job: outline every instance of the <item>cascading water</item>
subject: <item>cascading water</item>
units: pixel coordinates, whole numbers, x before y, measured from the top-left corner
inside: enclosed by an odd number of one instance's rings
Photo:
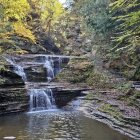
[[[50,89],[44,90],[46,89],[32,89],[29,91],[30,97],[30,111],[35,111],[46,110],[55,108],[55,100],[52,93],[52,90]]]
[[[13,60],[15,59],[10,58],[12,59],[6,58],[7,62],[8,62],[13,66],[14,70],[14,71],[17,75],[21,76],[24,81],[28,80],[27,79],[24,69],[24,68],[19,65],[17,65],[15,61]]]
[[[57,74],[62,71],[61,70],[62,59],[59,57],[57,58],[59,59],[55,60],[57,63],[57,68],[54,68],[54,61],[52,57],[50,56],[45,56],[44,66],[47,70],[47,77],[48,81],[51,81],[55,76]]]
[[[28,93],[30,96],[30,112],[45,110],[55,109],[56,108],[55,104],[55,100],[53,96],[53,93],[51,89],[46,87],[42,88],[41,86],[41,89],[39,83],[34,83],[35,81],[31,83],[30,84],[30,80],[28,81],[29,78],[26,77],[28,77],[28,73],[25,73],[24,68],[18,64],[17,63],[15,58],[13,57],[10,58],[6,58],[7,61],[13,66],[14,70],[14,72],[22,77],[22,78],[26,83],[28,89]],[[61,71],[61,67],[62,59],[59,57],[47,56],[42,55],[40,59],[39,60],[41,60],[40,62],[40,66],[44,65],[43,66],[47,71],[47,80],[50,82],[55,76],[57,74]],[[31,64],[35,64],[33,65],[30,65],[31,67],[35,65],[36,64],[38,64],[38,59],[33,59],[29,59],[30,64]],[[24,62],[24,66],[25,66],[29,67],[29,64],[28,62]],[[44,58],[45,56],[45,60]]]
[[[45,61],[44,66],[47,70],[47,77],[48,81],[51,81],[54,77],[54,71],[53,67],[54,67],[53,61],[51,57],[45,56]]]

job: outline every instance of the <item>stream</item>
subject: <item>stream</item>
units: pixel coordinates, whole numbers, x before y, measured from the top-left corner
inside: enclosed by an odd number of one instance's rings
[[[37,55],[31,56],[30,55],[25,57],[9,58],[5,58],[11,65],[14,72],[22,77],[26,84],[27,89],[27,93],[30,97],[29,104],[29,108],[27,112],[12,115],[2,116],[0,118],[0,140],[7,136],[12,136],[16,137],[16,140],[132,140],[132,139],[112,129],[106,125],[95,120],[89,118],[85,116],[78,109],[80,106],[80,99],[77,97],[65,95],[67,97],[67,101],[65,100],[64,95],[59,98],[63,98],[60,106],[60,101],[61,100],[57,101],[56,96],[56,87],[53,87],[43,84],[43,86],[39,83],[43,82],[44,83],[49,83],[55,76],[57,74],[62,70],[63,63],[67,63],[67,59],[62,57],[56,56],[55,57],[45,55],[39,56]]]
[[[56,110],[52,111],[45,111],[33,113],[23,113],[23,114],[1,117],[0,118],[0,139],[1,139],[6,136],[14,136],[19,140],[132,140],[132,139],[125,136],[116,131],[113,130],[106,125],[97,121],[94,120],[86,117],[81,113],[80,112],[75,110],[71,111],[59,110]]]

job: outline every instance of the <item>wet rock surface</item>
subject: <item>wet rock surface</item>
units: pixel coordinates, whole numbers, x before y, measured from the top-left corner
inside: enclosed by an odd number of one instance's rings
[[[53,68],[53,72],[54,76],[60,71],[60,67],[62,67],[61,70],[67,64],[70,58],[69,56],[65,56],[63,57],[55,55],[56,56],[52,55],[38,54],[35,55],[31,54],[28,54],[24,55],[20,55],[9,57],[7,55],[8,59],[14,59],[14,60],[16,64],[17,65],[21,66],[26,74],[26,81],[35,82],[45,82],[49,79],[47,79],[48,75],[49,67],[45,67],[48,65],[48,61],[50,61]],[[6,66],[12,71],[14,71],[14,67],[10,64]]]
[[[86,91],[91,90],[88,86],[76,85],[75,85],[68,83],[63,82],[59,83],[55,82],[46,82],[48,83],[44,82],[38,83],[26,82],[26,87],[28,90],[33,89],[41,89],[39,90],[51,89],[52,93],[53,91],[53,96],[55,100],[55,104],[57,107],[58,108],[63,108],[65,106],[75,98],[79,96],[84,96],[84,93],[83,95],[82,91]]]
[[[29,105],[29,97],[26,93],[26,89],[23,87],[17,87],[19,88],[12,87],[9,87],[5,88],[0,88],[0,115],[6,114],[10,114],[13,113],[22,112],[27,110]]]
[[[24,87],[24,82],[21,76],[18,75],[11,71],[1,71],[0,73],[0,77],[2,81],[0,85],[0,115],[13,113],[18,112],[24,111],[27,110],[28,106],[28,102],[29,98],[28,97],[25,93],[26,93],[26,89]]]
[[[83,100],[83,105],[81,109],[82,110],[89,116],[105,123],[120,131],[137,139],[140,139],[140,111],[137,107],[128,105],[129,104],[125,101],[122,101],[118,99],[118,96],[122,96],[116,93],[116,91],[99,91],[101,92],[93,91],[87,91],[86,94],[88,94]]]
[[[113,71],[109,71],[103,68],[100,60],[100,62],[95,62],[93,65],[88,59],[84,59],[78,63],[75,60],[70,62],[64,71],[57,77],[56,81],[64,81],[73,84],[78,87],[82,86],[83,87],[87,87],[92,90],[85,91],[81,92],[87,96],[81,98],[82,101],[80,109],[81,110],[89,117],[96,119],[105,123],[106,123],[124,134],[124,133],[136,139],[140,139],[140,111],[139,107],[140,95],[139,89],[138,82],[134,82],[136,86],[134,87],[132,86],[133,82],[129,81],[125,78],[118,74]],[[80,78],[84,76],[85,76],[84,80]],[[91,74],[86,74],[89,72]],[[82,81],[84,83],[79,83]],[[81,80],[76,80],[79,79]]]
[[[54,55],[56,56],[42,54],[36,55],[29,54],[27,55],[22,55],[18,56],[8,57],[10,63],[6,67],[14,71],[10,73],[9,76],[11,76],[11,82],[0,89],[1,104],[0,105],[0,115],[4,114],[15,113],[25,111],[29,111],[29,100],[30,96],[29,91],[35,89],[35,90],[39,90],[39,92],[43,92],[47,90],[47,89],[51,89],[54,95],[57,107],[60,108],[67,104],[69,102],[74,98],[77,96],[79,96],[82,91],[89,90],[89,88],[90,87],[81,85],[82,86],[73,85],[69,83],[61,82],[57,83],[55,82],[51,82],[54,80],[53,77],[49,77],[53,79],[49,79],[52,81],[48,81],[48,76],[53,73],[54,76],[63,69],[68,62],[71,57],[67,56],[60,56]],[[16,75],[19,74],[20,70],[22,70],[22,74],[21,76]],[[27,76],[24,80],[22,76],[22,75]],[[20,84],[18,84],[22,81],[23,86],[20,86]],[[7,79],[8,76],[7,72],[6,74],[4,73]],[[12,73],[14,74],[12,75],[10,74]],[[14,73],[15,71],[17,74]],[[51,63],[48,62],[53,62]],[[17,68],[20,67],[19,69]],[[52,67],[53,69],[50,68]],[[49,70],[54,70],[52,71]]]
[[[29,103],[29,98],[25,89],[30,89],[37,88],[41,89],[48,88],[52,89],[56,101],[56,105],[61,108],[71,101],[75,97],[83,94],[84,95],[88,95],[80,98],[82,99],[81,110],[85,112],[86,115],[93,118],[103,122],[122,132],[127,134],[136,139],[140,138],[140,121],[139,98],[139,92],[138,87],[129,92],[124,92],[127,88],[123,91],[115,87],[116,85],[122,88],[123,87],[119,85],[127,86],[123,83],[128,81],[120,76],[104,72],[101,68],[95,68],[93,63],[89,59],[85,58],[69,58],[71,59],[67,66],[64,66],[60,74],[57,75],[56,78],[51,80],[51,82],[43,82],[43,80],[34,82],[30,81],[31,82],[26,82],[25,88],[20,88],[20,90],[16,88],[9,92],[9,96],[6,88],[5,94],[1,89],[1,94],[4,100],[2,101],[7,101],[7,104],[1,104],[1,110],[5,110],[1,113],[6,113],[11,112],[15,112],[28,110],[29,106],[28,101]],[[44,62],[40,64],[40,55],[23,55],[23,57],[17,58],[16,63],[24,62],[20,65],[25,66],[25,72],[28,68],[31,73],[33,73],[33,68],[36,68],[34,72],[40,72],[45,71],[43,67]],[[37,62],[33,64],[31,63],[34,59]],[[67,62],[67,59],[63,59],[64,62]],[[55,56],[53,60],[55,64]],[[11,100],[6,99],[10,97]],[[12,99],[16,100],[14,103]],[[38,74],[30,74],[32,75],[36,75]],[[41,77],[40,73],[39,75],[40,79]],[[20,107],[19,103],[20,101]],[[95,70],[96,69],[96,73]]]
[[[0,77],[2,81],[0,85],[0,87],[12,86],[15,85],[15,86],[18,85],[24,85],[24,81],[23,81],[21,76],[18,75],[11,71],[4,71],[6,70],[0,72]]]

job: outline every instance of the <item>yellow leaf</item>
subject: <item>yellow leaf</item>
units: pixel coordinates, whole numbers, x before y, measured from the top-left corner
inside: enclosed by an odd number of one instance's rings
[[[31,31],[32,30],[28,30],[30,29],[26,28],[24,24],[20,22],[16,22],[15,24],[14,22],[14,29],[15,33],[19,35],[20,36],[25,37],[23,38],[28,38],[29,39],[35,43],[35,37]]]

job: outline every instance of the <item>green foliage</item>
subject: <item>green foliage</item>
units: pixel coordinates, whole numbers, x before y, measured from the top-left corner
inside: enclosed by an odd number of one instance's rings
[[[12,20],[16,21],[17,19],[18,21],[24,19],[30,9],[29,2],[28,4],[27,0],[3,0],[5,1],[1,0],[0,1],[1,6],[2,4],[3,12],[3,20],[7,21]]]
[[[136,7],[140,6],[140,2],[138,2],[138,0],[131,1],[131,0],[126,1],[124,0],[118,0],[113,3],[110,4],[111,11],[110,12],[112,16],[112,20],[114,21],[115,26],[114,30],[115,36],[114,36],[112,41],[116,42],[115,43],[115,47],[112,49],[120,53],[124,51],[131,52],[131,54],[135,52],[136,48],[139,43],[140,39],[139,35],[140,33],[140,26],[139,28],[140,23],[139,21],[140,13],[139,9]]]
[[[50,26],[52,26],[58,19],[64,11],[64,10],[61,3],[57,0],[50,0],[46,2],[46,0],[0,0],[0,40],[1,38],[0,45],[0,53],[23,53],[24,51],[18,47],[18,41],[20,40],[13,40],[13,35],[15,39],[21,37],[21,41],[27,40],[27,42],[31,42],[28,44],[32,44],[37,45],[36,42],[38,41],[38,37],[36,33],[40,30],[40,31],[45,32],[43,31],[50,32]]]
[[[113,47],[111,50],[112,53],[116,54],[121,56],[121,60],[124,62],[124,66],[127,66],[128,69],[126,70],[128,71],[133,68],[136,72],[134,77],[132,78],[137,77],[136,74],[140,72],[136,71],[137,70],[139,66],[139,59],[140,61],[139,53],[140,45],[139,47],[140,39],[140,24],[139,20],[140,14],[139,5],[140,7],[140,2],[137,0],[132,0],[134,1],[129,0],[125,1],[126,0],[118,0],[113,3],[110,4],[110,13],[112,16],[112,20],[115,28],[114,28],[112,36]],[[138,78],[137,79],[138,81]]]
[[[106,32],[108,29],[109,24],[108,23],[109,18],[108,13],[109,12],[108,9],[108,0],[81,0],[80,2],[76,4],[76,8],[78,9],[78,13],[83,16],[83,19],[86,23],[89,28],[94,28],[94,31],[98,32],[96,33],[102,32],[100,33],[106,34]]]
[[[28,28],[26,22],[26,17],[30,10],[30,6],[27,0],[4,0],[6,1],[0,0],[1,8],[1,12],[2,10],[0,17],[1,25],[0,23],[1,28],[0,33],[0,39],[1,37],[0,45],[4,47],[0,47],[3,48],[3,53],[14,52],[13,48],[18,49],[19,51],[19,47],[16,46],[14,42],[11,38],[12,35],[22,36],[23,38],[27,38],[35,42],[35,38],[31,30],[27,29]],[[11,49],[9,49],[9,46],[11,46]],[[7,50],[8,47],[8,52]]]
[[[40,0],[42,1],[36,0],[29,0],[30,6],[31,4],[32,10],[31,8],[32,13],[37,14],[39,18],[39,20],[43,29],[45,29],[45,30],[50,32],[50,29],[54,23],[56,23],[61,16],[64,12],[64,9],[62,5],[59,1],[60,0],[48,0],[46,3],[46,0]]]
[[[80,0],[82,1],[77,1],[75,5],[75,12],[76,10],[78,15],[79,13],[83,19],[83,23],[86,23],[86,27],[90,29],[91,35],[93,35],[93,40],[94,46],[99,46],[98,49],[100,53],[102,53],[103,58],[105,58],[105,60],[114,61],[119,60],[123,65],[120,70],[124,70],[125,68],[125,72],[131,70],[133,74],[135,70],[136,72],[134,77],[138,77],[135,75],[140,72],[137,71],[140,65],[139,63],[140,57],[139,55],[140,51],[140,45],[139,47],[140,41],[140,20],[139,22],[140,16],[140,11],[139,9],[140,5],[140,1],[138,0],[115,0],[111,1],[107,0]]]

